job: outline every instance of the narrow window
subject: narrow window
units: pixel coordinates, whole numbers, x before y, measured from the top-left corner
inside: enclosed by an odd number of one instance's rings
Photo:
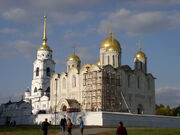
[[[115,58],[113,54],[113,67],[115,64]]]
[[[140,69],[142,69],[142,62],[140,62]]]
[[[66,87],[66,80],[64,76],[63,81],[63,89],[67,88]]]
[[[36,76],[39,76],[39,67],[37,67],[36,70]]]
[[[137,81],[137,85],[139,89],[140,87],[140,77],[138,76]]]
[[[102,64],[104,64],[104,54],[102,54]]]
[[[34,91],[34,93],[37,92],[37,88],[35,86]]]
[[[50,70],[49,66],[46,70],[46,75],[49,76],[50,76]]]
[[[128,88],[130,88],[130,75],[128,75]]]
[[[76,87],[76,77],[74,75],[72,78],[72,87]]]
[[[108,65],[109,63],[109,55],[108,57]]]
[[[148,90],[150,90],[150,79],[147,79],[148,83],[147,81],[148,85]]]

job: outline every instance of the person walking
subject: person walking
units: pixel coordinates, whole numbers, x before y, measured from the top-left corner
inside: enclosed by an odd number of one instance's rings
[[[82,117],[79,117],[80,121],[80,131],[81,135],[83,135],[84,125],[84,121],[83,123]]]
[[[68,118],[67,127],[67,129],[68,135],[72,135],[71,131],[72,129],[72,123],[70,118]]]
[[[47,135],[48,131],[48,128],[50,124],[46,121],[48,121],[47,117],[43,123],[42,122],[41,128],[43,131],[43,135]]]
[[[60,123],[62,130],[62,135],[65,135],[65,129],[67,125],[66,116],[66,115],[63,116],[65,117],[61,119]]]
[[[125,127],[123,126],[123,122],[121,121],[118,123],[120,124],[118,128],[117,126],[116,135],[127,135],[127,131]]]

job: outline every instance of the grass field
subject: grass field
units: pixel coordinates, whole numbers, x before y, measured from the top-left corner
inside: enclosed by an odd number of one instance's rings
[[[14,128],[10,128],[6,126],[0,126],[0,135],[41,135],[43,134],[42,131],[41,131],[39,126],[33,125],[29,126],[31,125],[26,126],[28,125],[23,125],[21,126],[17,126]],[[60,127],[51,126],[49,129],[48,133],[50,133],[47,135],[53,135],[59,131],[60,131]]]
[[[149,128],[133,127],[132,128],[130,127],[128,128],[127,129],[128,135],[180,135],[180,129],[176,129],[160,128]],[[116,135],[116,134],[115,130],[111,130],[113,131],[109,131],[96,134],[98,135]]]
[[[176,129],[158,128],[153,128],[135,127],[127,127],[128,135],[180,135],[180,129]],[[23,126],[18,126],[15,128],[11,128],[4,126],[0,126],[0,135],[41,135],[43,134],[39,126],[34,125],[28,126],[30,125],[21,125]],[[58,126],[51,126],[49,129],[48,135],[54,135],[60,131],[60,127]],[[99,133],[96,135],[116,135],[114,130],[111,131]]]

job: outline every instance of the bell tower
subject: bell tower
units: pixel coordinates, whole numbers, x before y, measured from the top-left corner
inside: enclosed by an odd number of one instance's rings
[[[46,28],[46,20],[47,18],[45,14],[44,17],[44,26],[43,41],[42,45],[39,48],[37,52],[37,59],[34,61],[33,66],[33,78],[31,88],[31,99],[33,108],[35,108],[35,110],[33,110],[33,113],[36,113],[38,110],[38,100],[40,100],[40,96],[41,97],[45,95],[45,96],[50,97],[50,79],[53,74],[54,74],[55,70],[55,63],[52,58],[52,52],[53,52],[49,46],[47,45]]]

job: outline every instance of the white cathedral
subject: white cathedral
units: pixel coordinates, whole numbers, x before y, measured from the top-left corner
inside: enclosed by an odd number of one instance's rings
[[[75,48],[73,53],[67,60],[67,71],[60,73],[55,73],[55,63],[52,58],[52,52],[51,48],[47,45],[46,28],[46,16],[44,16],[44,31],[43,42],[37,52],[37,58],[34,63],[33,78],[31,87],[31,91],[26,90],[24,101],[32,103],[32,113],[35,114],[41,113],[72,112],[102,111],[115,112],[126,112],[138,114],[155,114],[155,79],[152,74],[147,72],[147,59],[146,54],[142,52],[140,47],[138,52],[134,55],[134,67],[133,69],[127,65],[121,65],[121,56],[122,50],[120,44],[112,35],[112,33],[101,43],[100,48],[100,54],[99,61],[95,64],[86,64],[81,67],[81,61],[79,57],[75,53]]]

